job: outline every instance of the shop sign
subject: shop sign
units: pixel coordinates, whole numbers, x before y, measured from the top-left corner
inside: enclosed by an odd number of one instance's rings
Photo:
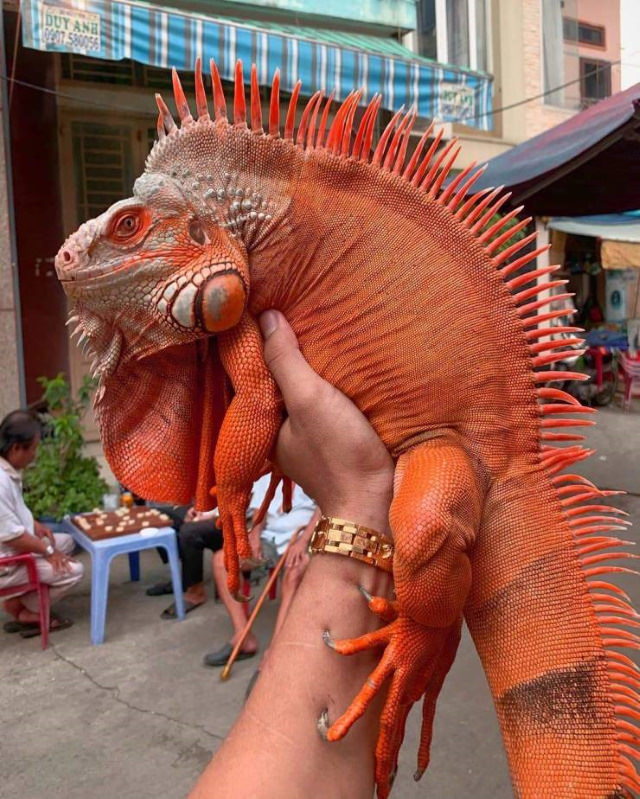
[[[440,85],[440,114],[441,118],[457,118],[462,119],[473,118],[475,113],[475,93],[473,87],[452,83],[442,82]]]
[[[100,15],[73,9],[43,4],[41,8],[41,39],[45,46],[54,46],[61,47],[73,52],[95,53],[101,51],[100,22]]]

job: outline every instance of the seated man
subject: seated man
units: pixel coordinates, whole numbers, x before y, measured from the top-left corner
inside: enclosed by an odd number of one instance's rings
[[[44,525],[34,519],[23,499],[21,472],[35,459],[41,436],[41,426],[36,417],[27,412],[18,410],[7,415],[0,424],[0,558],[20,554],[30,553],[34,555],[40,580],[50,586],[50,598],[52,605],[82,579],[83,565],[70,557],[74,547],[73,539],[67,534],[54,533]],[[35,591],[10,597],[3,602],[4,610],[15,619],[6,623],[3,628],[8,632],[19,632],[24,638],[40,634],[38,595]],[[0,568],[0,588],[18,586],[28,580],[26,566],[9,564]],[[72,621],[51,614],[50,631],[71,627]]]
[[[288,551],[282,587],[281,601],[274,630],[274,636],[283,623],[296,590],[302,578],[308,562],[307,548],[319,515],[314,502],[295,484],[292,499],[292,509],[288,514],[282,512],[282,499],[279,490],[270,504],[264,520],[252,528],[252,544],[260,553],[260,541],[272,544],[279,558],[283,555],[292,536],[296,531],[300,531],[299,537]],[[209,666],[220,667],[225,665],[234,646],[240,637],[247,622],[243,605],[232,597],[227,587],[223,550],[213,553],[212,568],[217,591],[229,614],[234,631],[230,640],[219,649],[204,656],[204,663]],[[251,516],[255,515],[260,508],[270,483],[270,475],[264,475],[254,485],[250,506]],[[258,641],[253,633],[249,632],[238,655],[238,660],[253,657],[258,649]]]
[[[182,565],[182,580],[184,595],[185,611],[188,613],[204,603],[207,597],[204,585],[203,568],[203,553],[205,548],[215,553],[222,549],[223,543],[222,531],[216,527],[217,511],[197,512],[192,506],[186,511],[183,522],[175,511],[168,513],[173,520],[177,532],[178,548]],[[172,592],[172,583],[157,584],[147,590],[147,595],[157,595]],[[173,603],[160,614],[165,619],[175,618],[176,614],[175,602]],[[166,508],[162,508],[163,512],[168,512]]]

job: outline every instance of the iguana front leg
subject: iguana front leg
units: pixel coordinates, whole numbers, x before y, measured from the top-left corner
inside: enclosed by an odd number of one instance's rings
[[[237,326],[219,336],[219,348],[222,364],[232,383],[235,393],[224,418],[215,452],[216,491],[220,522],[224,535],[224,550],[230,591],[235,594],[239,586],[239,572],[238,559],[250,559],[252,555],[246,528],[246,515],[253,483],[264,470],[264,465],[274,445],[281,422],[282,402],[279,391],[264,361],[262,337],[256,321],[246,313]]]
[[[418,446],[401,456],[397,465],[396,490],[390,512],[390,520],[395,546],[394,577],[397,602],[390,604],[379,598],[370,599],[370,607],[386,620],[393,619],[386,627],[357,639],[329,642],[340,654],[351,654],[375,647],[385,647],[380,662],[348,709],[328,730],[327,739],[336,741],[343,737],[385,684],[389,683],[376,750],[376,782],[380,799],[388,796],[406,718],[412,703],[425,696],[418,774],[426,768],[435,702],[445,676],[453,660],[459,639],[462,612],[471,582],[471,567],[467,552],[479,527],[482,504],[481,484],[473,464],[463,448],[455,441],[442,437]]]

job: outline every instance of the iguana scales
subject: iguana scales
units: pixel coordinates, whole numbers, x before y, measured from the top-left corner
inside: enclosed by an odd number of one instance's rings
[[[589,480],[563,471],[589,454],[566,428],[593,423],[583,417],[590,411],[551,383],[581,376],[545,368],[566,356],[557,339],[549,341],[547,323],[566,315],[546,292],[564,281],[535,282],[557,267],[521,271],[543,250],[526,251],[536,234],[500,249],[529,219],[508,227],[520,208],[494,220],[508,197],[500,190],[469,193],[480,172],[469,166],[446,183],[459,147],[426,133],[409,159],[408,146],[415,113],[397,113],[373,145],[380,98],[375,96],[352,131],[362,94],[351,93],[328,123],[332,99],[317,93],[308,101],[296,128],[297,84],[281,132],[278,73],[272,85],[268,129],[264,131],[256,69],[252,69],[248,118],[241,63],[237,64],[231,121],[217,67],[212,63],[213,117],[210,113],[199,61],[195,71],[195,119],[175,72],[173,79],[179,126],[159,96],[158,137],[131,198],[120,201],[67,238],[55,263],[100,382],[95,402],[107,458],[119,479],[144,497],[209,507],[215,483],[231,589],[238,587],[238,557],[250,557],[244,518],[251,487],[272,449],[283,416],[280,396],[263,360],[257,317],[265,309],[280,309],[290,321],[310,366],[358,404],[398,463],[390,521],[395,542],[394,577],[397,602],[381,611],[389,624],[363,639],[335,642],[339,653],[384,646],[379,666],[352,705],[329,729],[329,739],[342,737],[383,683],[388,690],[376,752],[377,795],[385,799],[411,703],[424,696],[424,718],[416,777],[427,766],[435,701],[457,649],[462,618],[466,620],[486,671],[500,720],[516,794],[524,799],[615,799],[638,789],[638,669],[620,647],[638,647],[636,617],[625,596],[605,575],[625,568],[609,564],[626,542],[611,536],[627,523]]]

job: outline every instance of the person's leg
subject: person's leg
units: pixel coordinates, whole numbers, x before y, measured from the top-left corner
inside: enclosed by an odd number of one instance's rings
[[[178,534],[178,541],[182,562],[182,577],[185,601],[197,606],[206,602],[206,594],[203,581],[203,553],[205,546],[205,534],[214,523],[209,521],[188,522],[181,525]]]
[[[38,621],[39,615],[33,613],[25,607],[23,599],[28,595],[23,593],[17,596],[13,596],[8,598],[3,601],[3,609],[17,621],[28,623]],[[25,583],[29,578],[27,570],[24,566],[19,566],[8,574],[0,577],[0,588],[9,588],[13,586],[18,586]],[[35,597],[37,602],[37,594],[33,592]]]
[[[55,573],[50,563],[44,558],[36,556],[36,565],[41,582],[48,584],[50,588],[49,593],[51,606],[73,588],[82,579],[84,572],[83,563],[73,559],[68,562],[68,572]],[[70,535],[62,533],[54,533],[55,548],[70,557],[75,545],[73,539]],[[37,593],[29,593],[23,599],[23,603],[28,610],[37,613],[39,609]]]
[[[183,523],[178,533],[178,544],[182,565],[182,580],[184,593],[185,607],[187,612],[203,604],[207,598],[203,580],[203,552],[205,548],[215,551],[222,548],[222,532],[216,528],[213,519]],[[164,619],[175,618],[175,605],[172,604],[161,614]]]
[[[17,620],[19,619],[20,613],[24,610],[24,606],[22,602],[20,597],[13,597],[8,599],[3,602],[3,608],[6,613],[13,616]]]
[[[224,555],[223,550],[215,551],[212,560],[212,568],[213,576],[218,593],[227,611],[233,627],[233,634],[228,644],[215,652],[205,655],[204,664],[215,666],[223,666],[230,652],[229,646],[234,647],[244,629],[247,620],[242,603],[236,601],[229,591],[227,584],[227,574],[224,564]],[[253,633],[249,633],[240,651],[246,655],[255,653],[258,649],[258,641]]]
[[[48,560],[40,556],[35,556],[35,561],[40,581],[49,585],[51,606],[69,591],[83,578],[83,565],[79,561],[70,560],[68,564],[69,569],[65,572],[56,573]],[[25,623],[39,623],[39,598],[37,592],[33,591],[5,601],[4,609],[18,621]],[[0,584],[3,588],[24,583],[28,578],[26,567],[20,567],[9,575],[2,578]],[[56,549],[69,556],[75,545],[70,535],[56,533],[54,535]],[[56,619],[52,618],[52,630],[56,625]]]
[[[55,548],[68,556],[71,556],[75,547],[75,543],[71,535],[64,533],[54,533]]]

